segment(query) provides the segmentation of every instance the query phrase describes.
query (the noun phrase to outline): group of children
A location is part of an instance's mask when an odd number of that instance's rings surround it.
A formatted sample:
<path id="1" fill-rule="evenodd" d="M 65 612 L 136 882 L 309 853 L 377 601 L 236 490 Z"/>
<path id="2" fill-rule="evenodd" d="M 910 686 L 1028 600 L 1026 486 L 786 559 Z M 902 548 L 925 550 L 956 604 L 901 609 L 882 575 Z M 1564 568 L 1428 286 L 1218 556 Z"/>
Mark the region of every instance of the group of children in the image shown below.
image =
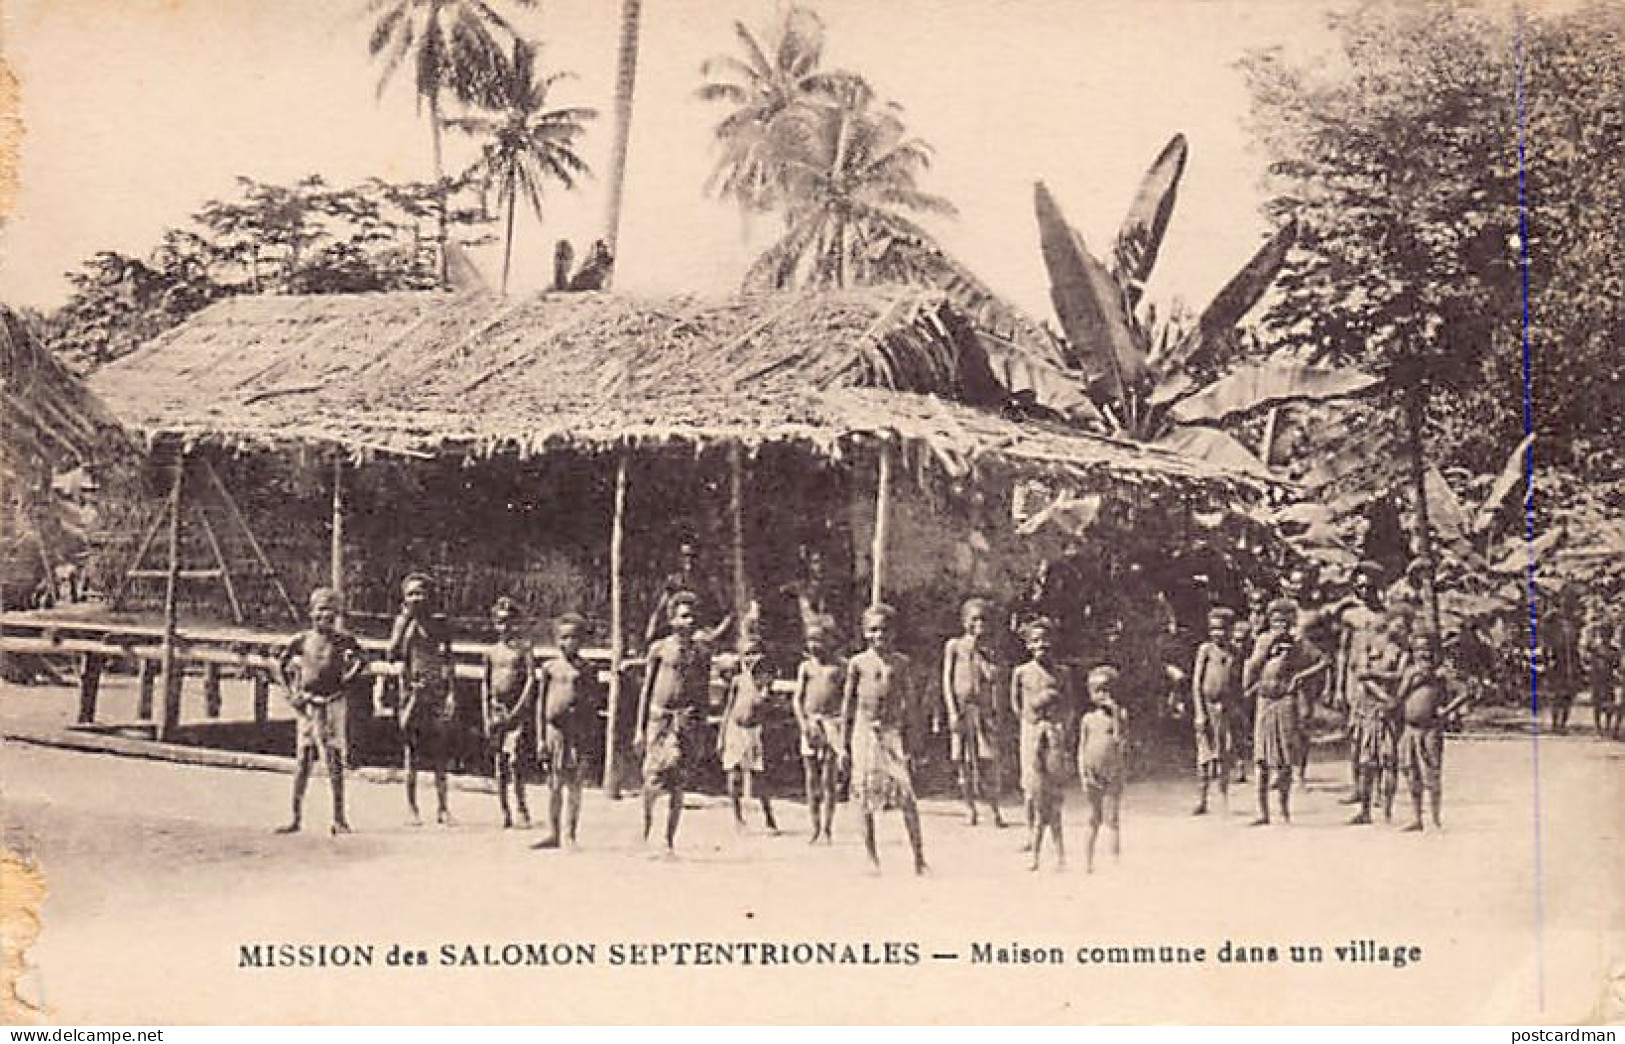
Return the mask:
<path id="1" fill-rule="evenodd" d="M 895 647 L 895 611 L 877 603 L 861 614 L 865 649 L 846 659 L 836 655 L 828 618 L 809 618 L 792 698 L 814 844 L 831 842 L 841 782 L 849 776 L 851 800 L 860 812 L 866 854 L 879 867 L 876 817 L 889 808 L 901 813 L 917 874 L 927 870 L 913 775 L 924 738 L 925 703 L 909 659 Z M 583 749 L 596 739 L 597 674 L 580 653 L 585 623 L 570 613 L 554 627 L 558 653 L 542 663 L 518 626 L 518 606 L 504 596 L 490 610 L 497 640 L 483 657 L 480 716 L 505 827 L 530 824 L 524 760 L 532 751 L 550 786 L 549 831 L 538 848 L 576 843 L 581 799 Z M 1037 869 L 1046 834 L 1063 864 L 1062 795 L 1072 750 L 1090 807 L 1089 867 L 1099 829 L 1106 826 L 1116 855 L 1125 764 L 1125 715 L 1114 694 L 1117 670 L 1098 666 L 1087 677 L 1087 706 L 1081 716 L 1071 670 L 1053 657 L 1051 622 L 1037 618 L 1023 629 L 1029 659 L 1008 675 L 1007 705 L 1019 724 L 1020 763 L 1032 868 Z M 677 591 L 664 599 L 667 628 L 648 648 L 633 741 L 641 757 L 644 838 L 651 837 L 659 799 L 666 798 L 665 848 L 674 850 L 686 791 L 701 763 L 701 737 L 709 702 L 714 634 L 698 627 L 693 593 Z M 272 667 L 296 714 L 297 750 L 292 819 L 280 832 L 300 830 L 305 793 L 316 762 L 324 762 L 333 789 L 333 833 L 349 832 L 344 806 L 346 695 L 366 669 L 361 647 L 337 626 L 341 609 L 336 592 L 320 588 L 310 596 L 311 627 L 295 636 Z M 429 578 L 416 573 L 406 579 L 386 655 L 401 667 L 397 714 L 411 823 L 420 823 L 416 773 L 426 765 L 434 777 L 438 823 L 451 824 L 447 773 L 459 739 L 450 641 L 427 609 Z M 998 826 L 1005 825 L 998 801 L 1003 779 L 998 701 L 1006 696 L 989 632 L 991 606 L 979 598 L 963 606 L 963 634 L 947 640 L 941 678 L 952 738 L 952 755 L 973 825 L 981 799 Z M 778 831 L 770 799 L 761 786 L 765 763 L 762 726 L 774 679 L 758 643 L 747 638 L 731 679 L 714 748 L 725 774 L 735 820 L 743 826 L 745 799 L 759 797 L 768 829 Z"/>
<path id="2" fill-rule="evenodd" d="M 596 738 L 597 670 L 581 656 L 586 622 L 572 613 L 555 622 L 556 655 L 539 664 L 531 642 L 520 632 L 518 606 L 505 596 L 492 605 L 491 619 L 497 638 L 484 657 L 481 682 L 481 728 L 493 771 L 505 828 L 515 825 L 514 807 L 523 826 L 531 825 L 525 789 L 526 759 L 533 755 L 549 786 L 549 834 L 534 847 L 553 848 L 576 842 L 581 801 L 583 750 Z M 296 761 L 291 821 L 277 832 L 292 833 L 301 830 L 304 797 L 317 760 L 325 765 L 333 793 L 333 834 L 350 833 L 344 806 L 344 773 L 347 757 L 348 696 L 364 675 L 365 659 L 357 639 L 339 629 L 340 599 L 331 589 L 319 588 L 310 594 L 310 627 L 296 635 L 272 665 L 272 675 L 285 691 L 295 713 Z M 451 825 L 448 770 L 463 740 L 454 689 L 454 665 L 449 638 L 428 610 L 429 578 L 414 573 L 402 582 L 402 607 L 393 625 L 386 656 L 401 667 L 395 719 L 402 748 L 410 823 L 422 823 L 417 796 L 417 770 L 427 765 L 434 779 L 437 823 Z"/>
<path id="3" fill-rule="evenodd" d="M 1209 636 L 1196 653 L 1190 680 L 1200 791 L 1195 815 L 1208 812 L 1210 788 L 1216 785 L 1226 800 L 1231 771 L 1244 771 L 1249 757 L 1257 771 L 1258 826 L 1271 823 L 1270 790 L 1276 790 L 1279 819 L 1290 820 L 1290 796 L 1294 774 L 1301 780 L 1308 754 L 1308 722 L 1329 691 L 1340 692 L 1346 713 L 1352 791 L 1344 803 L 1358 806 L 1350 825 L 1369 825 L 1377 802 L 1389 822 L 1401 778 L 1409 784 L 1414 814 L 1405 831 L 1423 831 L 1423 802 L 1426 797 L 1435 829 L 1441 826 L 1443 733 L 1446 723 L 1466 705 L 1467 695 L 1450 700 L 1436 666 L 1433 636 L 1414 626 L 1414 614 L 1399 604 L 1380 614 L 1365 610 L 1350 626 L 1350 640 L 1334 662 L 1299 634 L 1299 607 L 1288 598 L 1270 604 L 1262 632 L 1254 638 L 1230 608 L 1216 607 L 1209 615 Z M 1341 674 L 1341 685 L 1328 686 L 1328 672 L 1335 667 Z M 1251 745 L 1243 741 L 1250 724 Z"/>
<path id="4" fill-rule="evenodd" d="M 1102 827 L 1114 857 L 1120 850 L 1120 809 L 1127 773 L 1128 717 L 1117 694 L 1118 670 L 1104 664 L 1089 669 L 1080 692 L 1071 667 L 1057 659 L 1051 620 L 1032 618 L 1020 628 L 1027 660 L 1006 673 L 992 637 L 992 605 L 975 597 L 962 606 L 962 632 L 944 643 L 940 676 L 953 764 L 971 825 L 978 823 L 980 802 L 1000 827 L 1005 710 L 1015 722 L 1030 869 L 1038 869 L 1046 838 L 1064 866 L 1063 795 L 1074 765 L 1089 809 L 1086 866 L 1091 872 Z M 927 702 L 909 659 L 895 647 L 895 611 L 877 603 L 862 613 L 863 650 L 847 658 L 836 655 L 831 619 L 809 616 L 790 703 L 796 721 L 812 843 L 831 842 L 842 777 L 861 816 L 866 854 L 879 867 L 875 819 L 888 808 L 900 811 L 917 873 L 927 870 L 913 775 L 924 741 Z M 1257 773 L 1258 826 L 1291 819 L 1291 785 L 1307 764 L 1307 721 L 1326 691 L 1331 660 L 1298 634 L 1298 606 L 1284 598 L 1270 604 L 1257 634 L 1228 607 L 1211 610 L 1207 639 L 1196 650 L 1190 682 L 1200 794 L 1195 814 L 1206 814 L 1215 785 L 1226 803 L 1231 775 L 1244 782 L 1249 760 Z M 490 610 L 497 639 L 483 657 L 481 719 L 505 827 L 531 823 L 524 782 L 532 755 L 548 782 L 550 828 L 539 849 L 576 843 L 585 749 L 597 741 L 598 671 L 581 656 L 585 621 L 568 613 L 555 626 L 557 654 L 542 662 L 520 629 L 518 606 L 504 596 Z M 1355 824 L 1369 823 L 1377 802 L 1389 819 L 1400 778 L 1409 783 L 1415 815 L 1407 830 L 1423 830 L 1423 798 L 1440 824 L 1443 727 L 1464 701 L 1449 701 L 1436 671 L 1431 636 L 1411 629 L 1411 615 L 1397 609 L 1364 622 L 1337 665 L 1345 681 Z M 698 626 L 695 593 L 677 590 L 662 597 L 665 626 L 649 647 L 636 711 L 634 745 L 642 764 L 643 838 L 651 838 L 659 799 L 666 798 L 665 851 L 674 851 L 686 793 L 702 763 L 716 630 Z M 332 780 L 335 834 L 349 831 L 344 809 L 345 692 L 365 670 L 360 646 L 338 628 L 339 598 L 322 588 L 311 594 L 311 627 L 293 639 L 273 667 L 297 714 L 298 759 L 289 832 L 299 830 L 308 777 L 320 759 Z M 434 775 L 438 822 L 450 823 L 446 774 L 459 737 L 450 642 L 426 608 L 429 579 L 416 573 L 406 579 L 387 654 L 401 668 L 397 714 L 412 822 L 419 822 L 416 771 L 426 763 Z M 745 800 L 758 798 L 769 830 L 779 829 L 762 778 L 766 765 L 762 732 L 774 678 L 760 645 L 746 634 L 712 749 L 723 768 L 735 822 L 743 827 Z"/>

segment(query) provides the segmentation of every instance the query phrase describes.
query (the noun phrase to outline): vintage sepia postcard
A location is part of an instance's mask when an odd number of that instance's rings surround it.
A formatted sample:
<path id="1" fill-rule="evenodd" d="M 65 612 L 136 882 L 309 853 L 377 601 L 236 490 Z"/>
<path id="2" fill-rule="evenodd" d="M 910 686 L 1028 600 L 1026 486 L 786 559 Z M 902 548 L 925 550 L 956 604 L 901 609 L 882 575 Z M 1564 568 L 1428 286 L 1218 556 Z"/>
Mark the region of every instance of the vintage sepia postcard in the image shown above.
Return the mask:
<path id="1" fill-rule="evenodd" d="M 9 0 L 0 19 L 0 1020 L 17 1024 L 1615 1024 L 1625 1017 L 1625 614 L 1625 7 L 1616 1 L 1157 0 Z"/>

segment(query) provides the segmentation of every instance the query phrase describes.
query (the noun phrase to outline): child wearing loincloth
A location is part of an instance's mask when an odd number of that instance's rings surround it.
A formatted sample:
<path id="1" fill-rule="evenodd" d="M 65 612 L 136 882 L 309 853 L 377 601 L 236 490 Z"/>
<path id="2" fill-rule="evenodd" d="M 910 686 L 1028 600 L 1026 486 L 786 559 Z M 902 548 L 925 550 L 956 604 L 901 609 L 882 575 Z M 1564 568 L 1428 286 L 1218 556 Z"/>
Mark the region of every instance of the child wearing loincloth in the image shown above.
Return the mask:
<path id="1" fill-rule="evenodd" d="M 1021 781 L 1029 826 L 1030 870 L 1039 869 L 1042 844 L 1046 829 L 1053 839 L 1058 869 L 1066 864 L 1062 823 L 1063 788 L 1066 771 L 1065 736 L 1074 698 L 1071 671 L 1051 658 L 1053 624 L 1042 616 L 1027 623 L 1024 636 L 1030 658 L 1011 673 L 1010 703 L 1019 723 Z"/>
<path id="2" fill-rule="evenodd" d="M 522 827 L 529 829 L 531 821 L 526 800 L 522 752 L 532 748 L 535 736 L 532 703 L 535 686 L 535 659 L 531 643 L 518 629 L 519 608 L 510 597 L 499 597 L 491 608 L 491 618 L 498 640 L 485 654 L 482 666 L 482 722 L 485 741 L 492 763 L 504 830 L 515 825 L 507 794 L 511 784 Z"/>
<path id="3" fill-rule="evenodd" d="M 1114 860 L 1121 856 L 1120 812 L 1127 772 L 1127 714 L 1115 698 L 1115 689 L 1119 675 L 1115 667 L 1103 665 L 1090 670 L 1087 680 L 1090 708 L 1079 723 L 1078 769 L 1090 815 L 1090 828 L 1086 848 L 1086 872 L 1094 871 L 1096 842 L 1103 823 L 1110 832 L 1110 850 Z"/>
<path id="4" fill-rule="evenodd" d="M 751 639 L 746 641 L 741 651 L 739 668 L 730 682 L 717 745 L 737 829 L 744 830 L 743 799 L 748 796 L 759 797 L 767 828 L 776 835 L 779 831 L 763 780 L 765 761 L 761 721 L 771 689 L 772 673 L 758 641 Z"/>
<path id="5" fill-rule="evenodd" d="M 1619 649 L 1615 642 L 1615 630 L 1612 621 L 1600 616 L 1587 629 L 1583 649 L 1588 686 L 1591 699 L 1595 727 L 1599 737 L 1607 737 L 1615 734 L 1617 670 L 1619 665 Z"/>
<path id="6" fill-rule="evenodd" d="M 1256 702 L 1253 757 L 1258 774 L 1257 782 L 1259 814 L 1252 826 L 1268 825 L 1271 821 L 1268 795 L 1272 785 L 1278 790 L 1282 821 L 1290 821 L 1290 788 L 1300 735 L 1293 681 L 1295 640 L 1288 631 L 1269 634 L 1262 661 L 1255 668 L 1249 694 Z"/>
<path id="7" fill-rule="evenodd" d="M 402 583 L 402 606 L 393 626 L 387 654 L 389 660 L 401 664 L 401 699 L 396 713 L 402 739 L 405 783 L 411 825 L 421 825 L 417 794 L 417 771 L 421 761 L 427 757 L 433 774 L 437 801 L 437 823 L 450 826 L 448 768 L 457 737 L 451 644 L 430 611 L 430 578 L 421 573 L 410 574 Z"/>
<path id="8" fill-rule="evenodd" d="M 355 638 L 337 628 L 340 605 L 337 593 L 327 588 L 313 589 L 309 599 L 311 627 L 295 635 L 270 668 L 277 682 L 285 691 L 296 716 L 296 765 L 292 801 L 292 819 L 276 833 L 289 834 L 301 830 L 304 798 L 315 763 L 320 760 L 327 769 L 333 805 L 331 831 L 334 835 L 351 833 L 345 811 L 344 782 L 347 754 L 347 693 L 365 669 L 365 658 Z"/>
<path id="9" fill-rule="evenodd" d="M 635 742 L 643 747 L 643 836 L 646 843 L 651 835 L 655 802 L 662 793 L 669 797 L 664 850 L 673 855 L 686 787 L 698 757 L 699 732 L 708 699 L 711 661 L 708 645 L 696 638 L 695 597 L 691 592 L 677 592 L 668 601 L 670 633 L 649 646 L 639 705 Z"/>
<path id="10" fill-rule="evenodd" d="M 956 766 L 961 795 L 967 809 L 970 826 L 978 824 L 977 799 L 986 800 L 996 828 L 1005 826 L 998 802 L 1003 783 L 997 710 L 998 668 L 987 635 L 990 618 L 990 604 L 983 598 L 970 598 L 963 604 L 961 614 L 963 633 L 946 641 L 943 649 L 942 688 L 950 735 L 950 758 Z M 984 784 L 984 764 L 988 775 Z"/>
<path id="11" fill-rule="evenodd" d="M 805 626 L 805 655 L 798 669 L 792 706 L 798 724 L 806 799 L 812 822 L 811 844 L 819 840 L 832 844 L 839 775 L 847 747 L 841 714 L 846 665 L 829 653 L 830 628 L 826 619 L 820 616 L 809 619 Z"/>
<path id="12" fill-rule="evenodd" d="M 1234 719 L 1240 708 L 1240 662 L 1231 641 L 1235 612 L 1221 605 L 1211 610 L 1208 617 L 1209 638 L 1197 648 L 1192 670 L 1192 707 L 1200 790 L 1198 803 L 1192 814 L 1201 815 L 1207 813 L 1210 786 L 1216 782 L 1223 802 L 1228 808 L 1228 785 L 1231 766 L 1236 758 Z"/>
<path id="13" fill-rule="evenodd" d="M 894 609 L 878 602 L 865 611 L 861 619 L 868 648 L 852 657 L 847 666 L 843 699 L 843 720 L 848 722 L 853 797 L 862 810 L 865 848 L 872 865 L 879 868 L 875 821 L 876 812 L 893 807 L 900 809 L 913 854 L 916 874 L 927 871 L 910 763 L 918 733 L 918 707 L 908 658 L 893 648 Z"/>
<path id="14" fill-rule="evenodd" d="M 1371 811 L 1374 795 L 1380 791 L 1386 821 L 1391 821 L 1394 796 L 1397 789 L 1397 723 L 1395 715 L 1399 705 L 1397 689 L 1409 665 L 1407 648 L 1410 623 L 1407 611 L 1400 607 L 1388 609 L 1378 636 L 1363 646 L 1361 660 L 1354 667 L 1354 685 L 1351 690 L 1350 727 L 1351 758 L 1359 768 L 1355 795 L 1361 808 L 1349 822 L 1353 825 L 1371 824 Z"/>
<path id="15" fill-rule="evenodd" d="M 1419 632 L 1412 640 L 1410 652 L 1411 664 L 1401 696 L 1403 727 L 1398 740 L 1399 769 L 1408 782 L 1412 798 L 1413 817 L 1405 832 L 1423 831 L 1423 797 L 1427 795 L 1434 829 L 1441 829 L 1443 733 L 1445 723 L 1471 700 L 1469 693 L 1447 702 L 1443 681 L 1435 671 L 1431 636 Z"/>
<path id="16" fill-rule="evenodd" d="M 541 688 L 537 698 L 540 714 L 539 760 L 549 788 L 549 835 L 532 847 L 543 849 L 559 848 L 562 839 L 573 847 L 577 842 L 583 780 L 583 750 L 592 738 L 600 693 L 597 669 L 582 656 L 581 650 L 587 623 L 576 613 L 567 613 L 557 620 L 554 633 L 559 654 L 543 664 Z"/>
<path id="17" fill-rule="evenodd" d="M 1237 783 L 1246 783 L 1248 779 L 1248 770 L 1254 743 L 1253 733 L 1256 709 L 1256 702 L 1247 690 L 1245 677 L 1240 679 L 1237 711 L 1232 720 L 1235 731 L 1236 754 L 1235 761 Z M 1252 647 L 1254 636 L 1253 625 L 1249 619 L 1239 617 L 1231 628 L 1231 644 L 1239 663 Z"/>

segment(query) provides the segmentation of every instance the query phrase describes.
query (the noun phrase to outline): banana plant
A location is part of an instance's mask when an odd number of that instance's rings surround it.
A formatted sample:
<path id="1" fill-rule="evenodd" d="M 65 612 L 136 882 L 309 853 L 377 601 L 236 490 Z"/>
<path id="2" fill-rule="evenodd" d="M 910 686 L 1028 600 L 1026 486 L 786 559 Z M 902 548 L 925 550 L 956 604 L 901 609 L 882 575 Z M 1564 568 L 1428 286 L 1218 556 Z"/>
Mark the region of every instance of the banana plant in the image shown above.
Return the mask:
<path id="1" fill-rule="evenodd" d="M 1268 465 L 1221 426 L 1280 405 L 1341 399 L 1368 391 L 1378 379 L 1354 370 L 1312 365 L 1284 353 L 1234 366 L 1235 328 L 1264 295 L 1280 271 L 1296 238 L 1292 224 L 1277 230 L 1184 331 L 1157 330 L 1154 308 L 1142 300 L 1171 219 L 1189 151 L 1184 137 L 1176 134 L 1150 167 L 1111 248 L 1109 264 L 1097 259 L 1065 216 L 1057 199 L 1041 181 L 1035 185 L 1035 209 L 1054 308 L 1062 331 L 1057 362 L 1007 359 L 996 345 L 989 347 L 994 367 L 1014 395 L 1024 395 L 1044 407 L 1082 421 L 1102 419 L 1114 434 L 1259 474 L 1269 474 Z"/>

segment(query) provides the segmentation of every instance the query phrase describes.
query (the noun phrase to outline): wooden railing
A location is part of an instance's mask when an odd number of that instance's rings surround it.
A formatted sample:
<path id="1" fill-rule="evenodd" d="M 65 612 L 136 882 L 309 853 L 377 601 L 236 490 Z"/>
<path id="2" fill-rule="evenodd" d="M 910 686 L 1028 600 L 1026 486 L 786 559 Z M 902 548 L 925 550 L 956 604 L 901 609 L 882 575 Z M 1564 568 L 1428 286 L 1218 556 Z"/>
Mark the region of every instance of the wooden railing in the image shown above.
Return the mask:
<path id="1" fill-rule="evenodd" d="M 74 660 L 77 666 L 79 694 L 78 724 L 96 725 L 101 674 L 110 663 L 122 663 L 135 669 L 139 681 L 137 718 L 151 720 L 162 659 L 163 627 L 159 624 L 55 615 L 47 611 L 0 612 L 0 653 L 33 655 Z M 272 665 L 292 637 L 292 632 L 271 632 L 224 626 L 182 625 L 177 632 L 177 685 L 192 673 L 201 677 L 205 717 L 218 718 L 221 711 L 220 685 L 225 672 L 231 670 L 252 683 L 254 721 L 268 721 Z M 474 682 L 482 677 L 482 661 L 494 643 L 459 641 L 452 643 L 455 678 Z M 377 680 L 401 674 L 401 665 L 384 660 L 386 640 L 359 636 L 358 640 L 369 656 L 367 671 Z M 609 682 L 610 650 L 604 647 L 587 647 L 582 656 L 598 667 L 600 682 Z M 642 657 L 622 657 L 622 672 L 642 670 Z M 781 679 L 772 686 L 777 695 L 789 696 L 794 683 Z M 558 653 L 556 647 L 536 646 L 538 663 Z"/>
<path id="2" fill-rule="evenodd" d="M 77 662 L 80 699 L 77 721 L 84 725 L 96 724 L 100 676 L 111 661 L 133 666 L 139 679 L 138 718 L 150 720 L 162 656 L 163 627 L 155 624 L 57 616 L 44 612 L 0 612 L 0 653 L 69 658 Z M 220 682 L 225 669 L 234 669 L 254 685 L 254 719 L 262 722 L 268 719 L 272 664 L 286 646 L 293 634 L 207 626 L 182 626 L 177 633 L 177 685 L 195 667 L 201 675 L 206 717 L 220 716 Z M 493 647 L 491 643 L 453 642 L 454 672 L 457 679 L 479 680 L 483 656 Z M 363 637 L 357 639 L 369 656 L 367 670 L 375 679 L 399 676 L 401 665 L 383 660 L 387 641 Z M 582 655 L 600 668 L 600 680 L 608 682 L 609 649 L 586 648 Z M 538 661 L 557 654 L 556 647 L 538 646 Z M 641 666 L 641 659 L 622 658 L 623 668 Z"/>

